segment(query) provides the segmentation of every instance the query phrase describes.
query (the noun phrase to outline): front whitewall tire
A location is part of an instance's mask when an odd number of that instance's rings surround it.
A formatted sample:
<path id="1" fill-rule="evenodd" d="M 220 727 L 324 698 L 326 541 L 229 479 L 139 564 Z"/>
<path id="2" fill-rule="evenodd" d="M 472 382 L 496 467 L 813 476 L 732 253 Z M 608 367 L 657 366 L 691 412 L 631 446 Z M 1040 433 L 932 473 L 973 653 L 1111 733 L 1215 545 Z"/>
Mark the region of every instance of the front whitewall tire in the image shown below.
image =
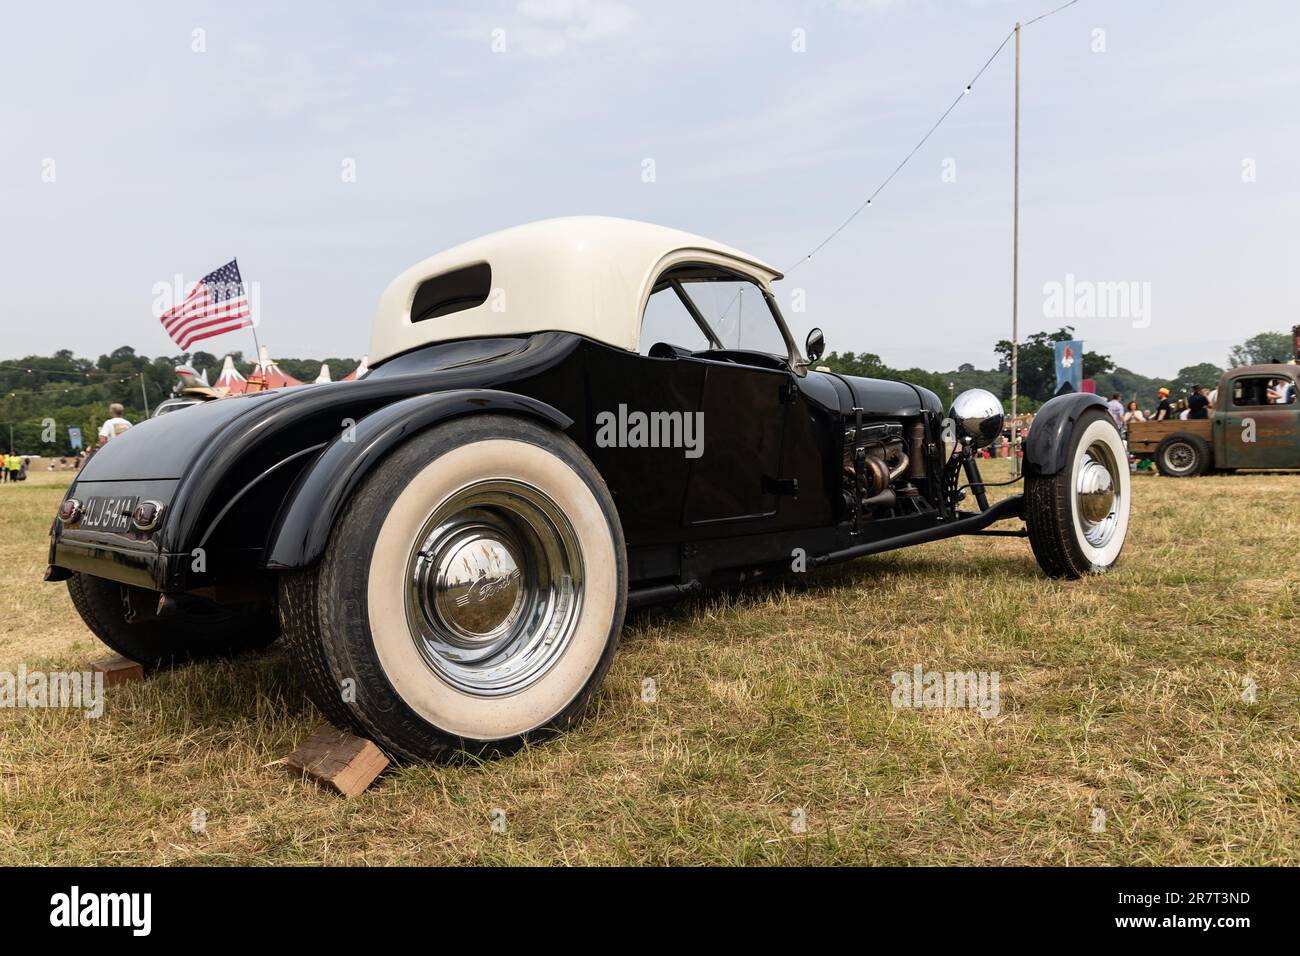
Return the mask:
<path id="1" fill-rule="evenodd" d="M 1125 542 L 1131 505 L 1131 474 L 1129 470 L 1127 453 L 1117 429 L 1108 421 L 1097 419 L 1086 426 L 1071 453 L 1071 486 L 1076 492 L 1070 496 L 1072 518 L 1076 543 L 1093 572 L 1105 571 L 1116 562 Z M 1087 472 L 1097 467 L 1104 468 L 1112 484 L 1112 501 L 1107 516 L 1099 521 L 1084 514 L 1087 506 L 1080 489 L 1088 480 Z M 1096 461 L 1099 452 L 1110 457 L 1104 464 Z"/>
<path id="2" fill-rule="evenodd" d="M 1043 570 L 1053 577 L 1079 578 L 1086 574 L 1108 571 L 1117 561 L 1125 543 L 1131 508 L 1131 482 L 1127 453 L 1117 428 L 1104 410 L 1086 412 L 1075 425 L 1070 438 L 1065 466 L 1053 475 L 1026 475 L 1025 519 L 1033 552 Z"/>

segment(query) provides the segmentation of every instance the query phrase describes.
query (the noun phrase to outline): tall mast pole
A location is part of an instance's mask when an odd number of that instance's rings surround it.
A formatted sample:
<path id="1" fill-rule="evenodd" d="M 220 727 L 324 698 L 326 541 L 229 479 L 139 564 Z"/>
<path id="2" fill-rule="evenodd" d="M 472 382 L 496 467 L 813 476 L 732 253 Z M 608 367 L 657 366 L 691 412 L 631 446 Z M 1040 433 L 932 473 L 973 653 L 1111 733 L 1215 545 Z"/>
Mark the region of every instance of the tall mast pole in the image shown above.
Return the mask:
<path id="1" fill-rule="evenodd" d="M 1012 476 L 1020 474 L 1020 429 L 1017 421 L 1018 405 L 1018 270 L 1019 234 L 1019 167 L 1020 145 L 1020 73 L 1021 51 L 1021 24 L 1017 22 L 1014 29 L 1015 39 L 1014 147 L 1013 158 L 1013 264 L 1011 366 L 1011 414 L 1013 425 L 1013 441 Z"/>

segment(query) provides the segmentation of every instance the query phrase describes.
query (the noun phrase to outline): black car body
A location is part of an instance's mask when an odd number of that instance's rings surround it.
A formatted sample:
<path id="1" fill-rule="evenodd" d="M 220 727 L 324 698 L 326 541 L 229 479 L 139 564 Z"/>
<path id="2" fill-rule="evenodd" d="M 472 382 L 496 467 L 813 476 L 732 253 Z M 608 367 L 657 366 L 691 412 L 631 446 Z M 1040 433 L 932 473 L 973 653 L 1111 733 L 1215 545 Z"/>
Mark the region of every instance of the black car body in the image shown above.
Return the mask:
<path id="1" fill-rule="evenodd" d="M 980 532 L 996 521 L 1027 516 L 1035 552 L 1048 573 L 1072 576 L 1110 566 L 1122 544 L 1128 506 L 1127 468 L 1103 434 L 1083 453 L 1076 447 L 1082 429 L 1109 418 L 1095 395 L 1055 398 L 1039 414 L 1024 452 L 1030 502 L 1018 495 L 989 508 L 972 453 L 1001 429 L 1001 403 L 981 391 L 960 395 L 949 417 L 935 393 L 913 385 L 812 370 L 793 344 L 764 276 L 754 265 L 693 237 L 669 258 L 651 256 L 639 309 L 658 292 L 685 305 L 710 342 L 701 350 L 662 340 L 637 350 L 593 337 L 583 324 L 474 336 L 456 335 L 378 357 L 362 380 L 294 388 L 219 400 L 143 423 L 98 450 L 77 476 L 52 531 L 48 576 L 119 585 L 126 619 L 165 634 L 167 620 L 210 622 L 286 616 L 283 577 L 314 574 L 365 482 L 414 437 L 480 416 L 515 419 L 572 442 L 593 467 L 616 510 L 623 571 L 613 639 L 625 605 L 663 600 L 699 588 L 804 568 L 958 534 Z M 728 313 L 709 323 L 686 291 L 735 282 L 743 285 L 778 351 L 726 346 L 721 330 Z M 430 756 L 450 740 L 501 743 L 565 721 L 556 717 L 504 733 L 432 725 L 427 748 L 412 735 L 388 734 L 373 719 L 330 703 L 325 712 L 370 734 L 399 755 Z M 450 275 L 454 301 L 483 304 L 493 281 L 468 289 L 478 249 L 452 258 L 471 267 L 417 270 L 402 305 L 411 326 L 427 285 Z M 528 576 L 524 551 L 502 548 L 513 577 Z M 430 299 L 434 322 L 449 316 L 446 288 Z M 1109 521 L 1105 552 L 1086 543 L 1101 521 Z M 408 608 L 408 617 L 441 613 L 422 597 Z M 507 578 L 479 568 L 476 573 L 495 587 Z M 692 422 L 701 426 L 694 446 L 683 447 Z M 78 603 L 85 615 L 94 595 L 82 594 Z M 312 600 L 331 601 L 313 582 Z M 166 644 L 145 656 L 165 659 Z M 99 636 L 116 644 L 100 620 Z"/>

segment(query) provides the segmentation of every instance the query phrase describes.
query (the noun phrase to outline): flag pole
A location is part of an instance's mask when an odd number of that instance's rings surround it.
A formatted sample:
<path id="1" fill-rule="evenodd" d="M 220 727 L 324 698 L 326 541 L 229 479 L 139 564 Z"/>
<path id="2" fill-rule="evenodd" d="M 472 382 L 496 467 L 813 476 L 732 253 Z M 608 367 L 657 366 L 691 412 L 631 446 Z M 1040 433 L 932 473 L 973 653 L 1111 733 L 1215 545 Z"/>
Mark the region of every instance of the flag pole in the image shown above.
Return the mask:
<path id="1" fill-rule="evenodd" d="M 1020 73 L 1021 51 L 1021 24 L 1017 22 L 1014 29 L 1015 39 L 1014 147 L 1013 152 L 1013 202 L 1012 325 L 1010 383 L 1012 425 L 1013 429 L 1011 474 L 1014 478 L 1020 474 L 1020 427 L 1017 419 L 1018 403 L 1018 265 L 1019 239 L 1019 168 L 1020 146 Z"/>
<path id="2" fill-rule="evenodd" d="M 261 360 L 260 345 L 257 334 L 256 328 L 258 317 L 252 315 L 252 296 L 248 295 L 251 323 L 249 327 L 254 339 L 255 345 L 255 357 L 254 366 L 255 370 L 261 368 Z M 259 390 L 266 390 L 266 377 L 264 369 L 262 375 L 259 385 Z M 249 290 L 246 287 L 245 291 L 247 295 Z M 242 272 L 241 274 L 241 284 L 243 281 Z M 237 269 L 237 258 L 235 260 Z"/>
<path id="3" fill-rule="evenodd" d="M 249 326 L 255 342 L 255 371 L 261 368 L 261 363 L 260 344 L 258 341 L 255 324 Z M 261 378 L 259 384 L 259 390 L 266 390 L 266 378 L 265 371 L 263 368 Z"/>

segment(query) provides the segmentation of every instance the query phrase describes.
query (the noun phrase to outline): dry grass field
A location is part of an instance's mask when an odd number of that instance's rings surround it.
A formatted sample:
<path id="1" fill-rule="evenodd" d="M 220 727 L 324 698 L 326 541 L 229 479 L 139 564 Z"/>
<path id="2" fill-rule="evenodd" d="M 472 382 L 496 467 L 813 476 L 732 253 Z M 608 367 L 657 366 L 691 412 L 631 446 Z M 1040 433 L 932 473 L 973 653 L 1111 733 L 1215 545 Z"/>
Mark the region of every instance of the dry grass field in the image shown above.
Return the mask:
<path id="1" fill-rule="evenodd" d="M 1070 584 L 1042 577 L 1024 539 L 964 538 L 869 558 L 830 571 L 632 615 L 604 691 L 574 733 L 498 761 L 397 768 L 360 798 L 346 802 L 289 775 L 277 762 L 319 723 L 281 649 L 232 662 L 188 667 L 108 692 L 106 713 L 97 721 L 68 710 L 0 710 L 0 864 L 1294 864 L 1300 861 L 1300 633 L 1300 474 L 1263 474 L 1183 480 L 1137 476 L 1133 522 L 1124 558 L 1114 574 Z M 38 474 L 24 484 L 0 486 L 0 669 L 74 669 L 104 653 L 72 610 L 64 585 L 41 584 L 47 531 L 67 476 Z M 1001 712 L 990 721 L 969 710 L 900 710 L 892 708 L 890 674 L 919 664 L 928 669 L 1000 672 Z M 640 699 L 645 676 L 657 680 L 657 703 Z M 507 832 L 491 832 L 492 809 L 506 810 Z M 806 833 L 791 832 L 793 809 L 806 812 Z M 190 828 L 194 809 L 206 811 L 206 833 Z M 1094 832 L 1095 807 L 1106 812 L 1105 829 Z"/>

